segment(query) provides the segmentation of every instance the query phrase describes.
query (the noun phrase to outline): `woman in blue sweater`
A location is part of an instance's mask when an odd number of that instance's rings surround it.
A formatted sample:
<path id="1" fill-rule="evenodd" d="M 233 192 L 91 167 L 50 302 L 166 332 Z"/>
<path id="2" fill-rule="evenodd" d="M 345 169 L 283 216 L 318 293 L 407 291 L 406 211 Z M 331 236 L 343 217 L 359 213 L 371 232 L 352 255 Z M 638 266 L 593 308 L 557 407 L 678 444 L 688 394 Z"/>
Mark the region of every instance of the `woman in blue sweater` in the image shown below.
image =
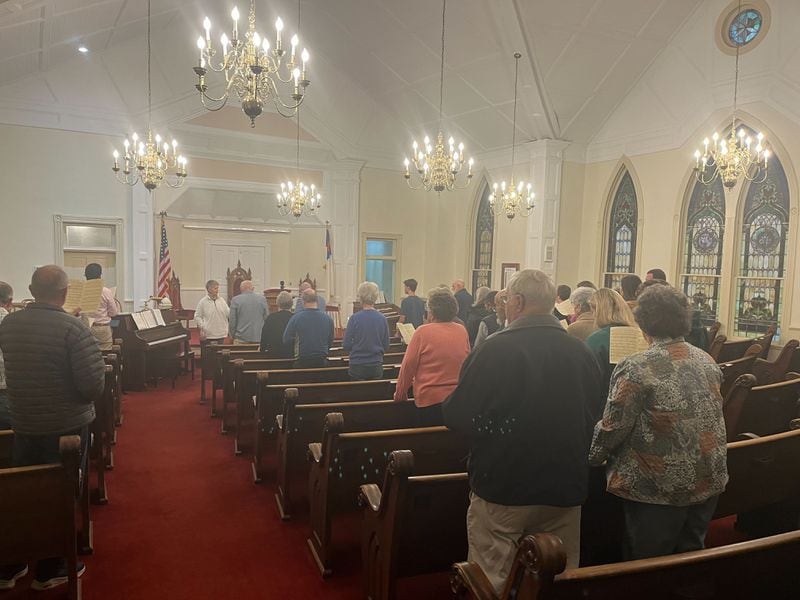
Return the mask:
<path id="1" fill-rule="evenodd" d="M 379 295 L 379 287 L 374 282 L 364 282 L 358 286 L 357 296 L 362 305 L 362 310 L 352 315 L 348 322 L 343 341 L 343 349 L 350 354 L 349 373 L 352 380 L 370 380 L 383 378 L 383 356 L 389 347 L 389 332 L 387 318 L 373 307 Z"/>

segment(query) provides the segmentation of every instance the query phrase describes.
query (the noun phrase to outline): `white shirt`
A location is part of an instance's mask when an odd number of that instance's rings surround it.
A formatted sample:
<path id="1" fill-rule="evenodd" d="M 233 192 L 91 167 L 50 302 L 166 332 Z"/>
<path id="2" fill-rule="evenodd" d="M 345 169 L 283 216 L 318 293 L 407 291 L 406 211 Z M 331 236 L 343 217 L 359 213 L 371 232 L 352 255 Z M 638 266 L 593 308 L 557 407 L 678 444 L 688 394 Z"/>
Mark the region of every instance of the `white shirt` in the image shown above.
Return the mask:
<path id="1" fill-rule="evenodd" d="M 119 314 L 114 294 L 109 288 L 103 286 L 101 296 L 101 301 L 97 311 L 87 313 L 87 316 L 95 318 L 93 324 L 100 325 L 110 325 L 111 319 Z"/>
<path id="2" fill-rule="evenodd" d="M 200 300 L 196 309 L 194 319 L 200 329 L 200 339 L 219 339 L 224 338 L 228 335 L 229 319 L 230 310 L 224 299 L 218 296 L 216 299 L 212 299 L 207 295 Z"/>

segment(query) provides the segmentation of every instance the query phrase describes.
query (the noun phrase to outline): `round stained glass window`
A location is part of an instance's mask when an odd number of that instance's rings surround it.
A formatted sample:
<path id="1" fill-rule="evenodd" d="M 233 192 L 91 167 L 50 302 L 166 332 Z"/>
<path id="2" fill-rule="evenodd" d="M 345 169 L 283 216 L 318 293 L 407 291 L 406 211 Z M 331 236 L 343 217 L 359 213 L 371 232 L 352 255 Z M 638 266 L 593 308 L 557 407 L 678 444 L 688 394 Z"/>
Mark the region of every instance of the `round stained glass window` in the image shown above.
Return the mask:
<path id="1" fill-rule="evenodd" d="M 728 28 L 728 37 L 731 44 L 735 46 L 743 46 L 754 40 L 758 35 L 762 28 L 763 20 L 761 13 L 757 10 L 750 8 L 738 13 L 732 20 Z"/>

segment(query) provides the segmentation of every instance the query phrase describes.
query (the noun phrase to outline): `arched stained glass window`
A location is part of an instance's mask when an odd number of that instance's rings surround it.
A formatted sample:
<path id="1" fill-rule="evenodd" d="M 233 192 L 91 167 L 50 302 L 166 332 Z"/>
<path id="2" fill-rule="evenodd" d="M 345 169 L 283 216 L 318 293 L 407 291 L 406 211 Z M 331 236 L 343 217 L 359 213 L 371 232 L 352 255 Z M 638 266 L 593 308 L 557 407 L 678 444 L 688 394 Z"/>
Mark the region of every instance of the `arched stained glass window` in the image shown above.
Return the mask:
<path id="1" fill-rule="evenodd" d="M 472 293 L 480 286 L 491 286 L 492 276 L 493 243 L 494 231 L 494 216 L 489 201 L 490 189 L 487 183 L 477 209 L 474 244 L 475 251 L 472 278 Z"/>
<path id="2" fill-rule="evenodd" d="M 724 190 L 720 177 L 708 186 L 695 182 L 687 210 L 684 243 L 682 283 L 684 293 L 688 296 L 694 308 L 700 312 L 701 320 L 704 325 L 710 326 L 717 320 L 720 295 L 720 282 L 723 260 L 723 245 L 725 214 L 725 203 Z"/>
<path id="3" fill-rule="evenodd" d="M 610 212 L 607 244 L 606 265 L 604 276 L 604 287 L 619 288 L 623 276 L 634 272 L 636 251 L 638 211 L 635 187 L 629 172 L 625 169 L 614 194 Z"/>
<path id="4" fill-rule="evenodd" d="M 766 179 L 762 182 L 750 184 L 745 201 L 739 243 L 738 277 L 736 284 L 736 301 L 734 321 L 735 336 L 752 337 L 763 334 L 772 325 L 780 322 L 782 312 L 788 251 L 787 241 L 789 230 L 789 219 L 790 209 L 788 184 L 784 170 L 779 160 L 773 155 L 769 161 Z"/>

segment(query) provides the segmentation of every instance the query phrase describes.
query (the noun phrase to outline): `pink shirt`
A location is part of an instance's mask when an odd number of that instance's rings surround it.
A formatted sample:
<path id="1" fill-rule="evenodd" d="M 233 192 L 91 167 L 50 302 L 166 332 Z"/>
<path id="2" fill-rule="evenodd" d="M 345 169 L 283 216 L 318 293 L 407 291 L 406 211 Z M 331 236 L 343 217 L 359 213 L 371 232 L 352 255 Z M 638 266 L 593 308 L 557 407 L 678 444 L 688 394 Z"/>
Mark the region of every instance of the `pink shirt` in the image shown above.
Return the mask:
<path id="1" fill-rule="evenodd" d="M 457 386 L 461 366 L 471 350 L 466 329 L 463 325 L 454 322 L 438 323 L 434 322 L 423 325 L 416 329 L 404 356 L 397 383 L 395 400 L 400 401 L 407 399 L 407 390 L 413 383 L 413 393 L 416 406 L 425 407 L 441 403 Z"/>
<path id="2" fill-rule="evenodd" d="M 102 291 L 100 304 L 97 311 L 88 313 L 88 315 L 95 318 L 94 324 L 101 325 L 106 325 L 110 324 L 111 318 L 119 314 L 114 296 L 111 290 L 107 287 L 103 287 Z"/>

